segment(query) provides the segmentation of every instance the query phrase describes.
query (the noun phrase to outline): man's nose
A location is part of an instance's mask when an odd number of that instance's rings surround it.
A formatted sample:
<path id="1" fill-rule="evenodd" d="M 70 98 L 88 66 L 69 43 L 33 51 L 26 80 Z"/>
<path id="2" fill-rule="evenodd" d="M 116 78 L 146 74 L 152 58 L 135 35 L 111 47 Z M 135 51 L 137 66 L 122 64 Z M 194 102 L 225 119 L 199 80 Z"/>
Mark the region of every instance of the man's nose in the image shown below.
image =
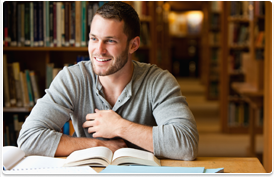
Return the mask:
<path id="1" fill-rule="evenodd" d="M 99 41 L 98 43 L 98 47 L 97 48 L 99 53 L 101 54 L 105 54 L 107 52 L 106 47 L 103 41 Z"/>

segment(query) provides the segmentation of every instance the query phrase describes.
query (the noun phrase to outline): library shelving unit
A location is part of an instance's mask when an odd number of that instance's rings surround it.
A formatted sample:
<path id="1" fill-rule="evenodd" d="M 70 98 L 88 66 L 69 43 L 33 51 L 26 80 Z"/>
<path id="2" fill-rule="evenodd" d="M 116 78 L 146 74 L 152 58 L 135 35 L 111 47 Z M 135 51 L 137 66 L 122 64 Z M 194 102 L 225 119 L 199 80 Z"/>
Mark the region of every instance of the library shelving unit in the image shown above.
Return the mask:
<path id="1" fill-rule="evenodd" d="M 264 12 L 264 3 L 256 2 L 224 2 L 223 9 L 224 10 L 222 23 L 223 39 L 222 49 L 221 72 L 220 80 L 221 84 L 220 89 L 220 101 L 221 109 L 220 114 L 222 131 L 228 133 L 249 133 L 252 125 L 253 127 L 253 132 L 260 133 L 262 132 L 263 110 L 262 106 L 263 92 L 263 64 L 264 60 L 263 55 L 264 48 L 263 45 L 257 46 L 256 45 L 261 44 L 259 37 L 264 30 L 264 17 L 257 12 L 259 11 Z M 256 97 L 259 104 L 255 105 L 251 98 Z M 257 112 L 253 109 L 257 107 Z"/>
<path id="2" fill-rule="evenodd" d="M 48 87 L 47 79 L 48 75 L 47 67 L 53 63 L 54 68 L 61 69 L 65 66 L 64 65 L 77 63 L 79 56 L 85 57 L 89 57 L 87 42 L 89 39 L 86 38 L 86 44 L 82 45 L 78 47 L 69 45 L 69 46 L 64 43 L 60 46 L 47 46 L 45 41 L 43 45 L 34 46 L 21 40 L 15 38 L 19 38 L 20 29 L 23 36 L 31 40 L 31 36 L 35 35 L 35 31 L 34 26 L 36 25 L 37 29 L 41 25 L 43 29 L 47 29 L 46 26 L 50 26 L 50 19 L 43 24 L 35 24 L 30 13 L 40 13 L 30 9 L 35 9 L 34 4 L 42 11 L 39 18 L 48 19 L 44 16 L 51 16 L 45 12 L 45 6 L 46 2 L 39 4 L 43 7 L 38 7 L 38 4 L 35 3 L 28 5 L 32 2 L 5 2 L 4 5 L 7 9 L 4 13 L 4 40 L 3 53 L 8 64 L 19 63 L 21 72 L 25 72 L 25 70 L 34 71 L 37 78 L 37 82 L 41 98 L 45 94 L 44 90 Z M 157 2 L 153 2 L 139 2 L 139 4 L 131 4 L 139 13 L 142 26 L 141 31 L 142 44 L 135 54 L 134 58 L 142 62 L 156 64 L 156 47 L 153 45 L 156 41 L 156 35 L 154 31 L 156 27 L 156 17 L 155 10 Z M 7 137 L 14 129 L 14 117 L 20 122 L 24 121 L 27 115 L 31 112 L 32 106 L 20 106 L 14 105 L 12 106 L 3 106 L 4 122 L 4 133 Z M 64 20 L 51 27 L 56 28 L 56 35 L 60 34 L 59 27 L 63 30 L 63 36 L 59 39 L 63 39 L 65 31 L 66 19 L 71 23 L 72 19 L 76 18 L 77 13 L 72 17 L 71 11 L 67 15 L 66 10 L 66 5 L 72 9 L 73 5 L 76 8 L 81 6 L 76 6 L 76 1 L 70 2 L 61 2 L 61 13 L 57 12 L 57 6 L 52 6 L 56 8 L 56 14 L 62 14 L 60 18 Z M 86 15 L 81 17 L 82 22 L 86 19 L 86 23 L 91 20 L 89 8 L 98 8 L 100 2 L 87 2 L 80 5 L 86 4 Z M 82 34 L 85 27 L 88 35 L 89 26 L 82 26 Z M 74 29 L 71 25 L 69 28 L 75 30 L 76 34 L 76 24 Z M 13 79 L 8 73 L 8 80 Z M 13 143 L 7 143 L 12 145 L 16 144 L 13 139 Z M 12 43 L 14 41 L 20 41 L 16 44 Z M 48 4 L 54 4 L 58 2 L 52 2 Z M 6 101 L 5 96 L 5 91 L 4 94 L 4 101 Z M 33 21 L 27 24 L 26 21 Z M 64 26 L 60 24 L 65 22 Z M 27 47 L 21 44 L 27 44 Z M 44 8 L 45 14 L 42 13 Z M 51 13 L 51 9 L 47 12 Z M 27 12 L 30 16 L 26 16 Z M 18 46 L 19 42 L 22 46 Z M 54 23 L 54 18 L 51 22 Z M 19 27 L 19 22 L 22 27 Z M 25 11 L 27 7 L 29 10 Z M 20 15 L 18 11 L 20 8 Z M 18 21 L 20 17 L 21 22 Z M 51 40 L 50 43 L 55 41 Z M 23 11 L 22 8 L 26 8 Z"/>
<path id="3" fill-rule="evenodd" d="M 205 30 L 204 34 L 205 46 L 204 50 L 206 55 L 204 56 L 205 62 L 205 80 L 204 84 L 206 85 L 206 98 L 209 100 L 218 100 L 219 96 L 220 65 L 221 55 L 221 46 L 222 38 L 221 40 L 222 34 L 221 28 L 222 8 L 222 1 L 212 1 L 207 3 L 205 14 Z"/>
<path id="4" fill-rule="evenodd" d="M 255 156 L 255 134 L 263 132 L 263 83 L 264 59 L 263 54 L 264 48 L 262 44 L 263 40 L 263 36 L 260 37 L 264 31 L 264 15 L 258 13 L 264 13 L 264 3 L 260 2 L 249 2 L 243 1 L 241 2 L 236 1 L 232 2 L 224 2 L 223 8 L 224 12 L 222 23 L 223 38 L 224 40 L 222 45 L 223 57 L 221 64 L 220 93 L 220 101 L 221 109 L 220 114 L 222 131 L 226 133 L 250 133 L 250 145 L 249 154 Z"/>

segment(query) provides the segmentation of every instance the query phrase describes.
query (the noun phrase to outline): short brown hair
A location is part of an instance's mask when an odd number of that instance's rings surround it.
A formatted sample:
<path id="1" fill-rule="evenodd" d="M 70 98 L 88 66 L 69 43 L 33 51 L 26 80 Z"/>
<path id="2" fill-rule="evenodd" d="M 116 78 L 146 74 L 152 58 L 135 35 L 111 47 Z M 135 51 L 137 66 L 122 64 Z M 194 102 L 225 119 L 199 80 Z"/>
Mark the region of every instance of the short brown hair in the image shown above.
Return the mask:
<path id="1" fill-rule="evenodd" d="M 104 18 L 111 19 L 116 19 L 120 21 L 124 20 L 124 32 L 127 36 L 129 41 L 137 36 L 140 36 L 140 21 L 137 13 L 132 6 L 126 3 L 118 1 L 111 1 L 107 3 L 106 3 L 98 9 L 96 13 Z"/>

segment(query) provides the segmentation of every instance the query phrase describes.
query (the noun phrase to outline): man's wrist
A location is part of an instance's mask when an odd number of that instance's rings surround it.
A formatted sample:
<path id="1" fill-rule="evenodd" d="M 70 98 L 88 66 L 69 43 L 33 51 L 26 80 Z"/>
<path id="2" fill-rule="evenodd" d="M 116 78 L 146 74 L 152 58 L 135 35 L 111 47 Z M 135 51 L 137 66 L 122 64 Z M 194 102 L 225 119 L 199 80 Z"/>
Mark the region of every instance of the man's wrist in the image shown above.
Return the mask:
<path id="1" fill-rule="evenodd" d="M 121 138 L 125 137 L 125 132 L 126 134 L 132 125 L 134 123 L 125 119 L 122 119 L 121 123 L 121 127 L 118 129 L 117 134 L 116 132 L 117 137 L 121 137 Z"/>

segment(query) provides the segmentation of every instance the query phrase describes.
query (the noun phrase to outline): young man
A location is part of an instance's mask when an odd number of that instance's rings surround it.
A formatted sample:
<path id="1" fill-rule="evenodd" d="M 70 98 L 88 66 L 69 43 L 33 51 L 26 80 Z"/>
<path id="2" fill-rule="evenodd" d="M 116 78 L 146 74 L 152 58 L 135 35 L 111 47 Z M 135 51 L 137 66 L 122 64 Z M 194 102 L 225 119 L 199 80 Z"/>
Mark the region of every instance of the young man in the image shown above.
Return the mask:
<path id="1" fill-rule="evenodd" d="M 131 55 L 138 49 L 140 42 L 140 22 L 137 14 L 131 6 L 122 2 L 109 2 L 101 7 L 95 15 L 91 24 L 89 46 L 90 61 L 82 62 L 70 67 L 64 67 L 54 80 L 43 98 L 39 99 L 23 126 L 18 139 L 18 145 L 28 154 L 36 154 L 50 156 L 66 156 L 76 150 L 98 146 L 105 146 L 114 151 L 123 147 L 131 147 L 143 149 L 153 152 L 156 156 L 184 160 L 193 160 L 197 155 L 199 138 L 194 118 L 183 96 L 176 80 L 170 73 L 152 65 L 131 61 Z M 75 131 L 76 137 L 67 136 L 60 133 L 61 128 L 71 118 Z"/>

